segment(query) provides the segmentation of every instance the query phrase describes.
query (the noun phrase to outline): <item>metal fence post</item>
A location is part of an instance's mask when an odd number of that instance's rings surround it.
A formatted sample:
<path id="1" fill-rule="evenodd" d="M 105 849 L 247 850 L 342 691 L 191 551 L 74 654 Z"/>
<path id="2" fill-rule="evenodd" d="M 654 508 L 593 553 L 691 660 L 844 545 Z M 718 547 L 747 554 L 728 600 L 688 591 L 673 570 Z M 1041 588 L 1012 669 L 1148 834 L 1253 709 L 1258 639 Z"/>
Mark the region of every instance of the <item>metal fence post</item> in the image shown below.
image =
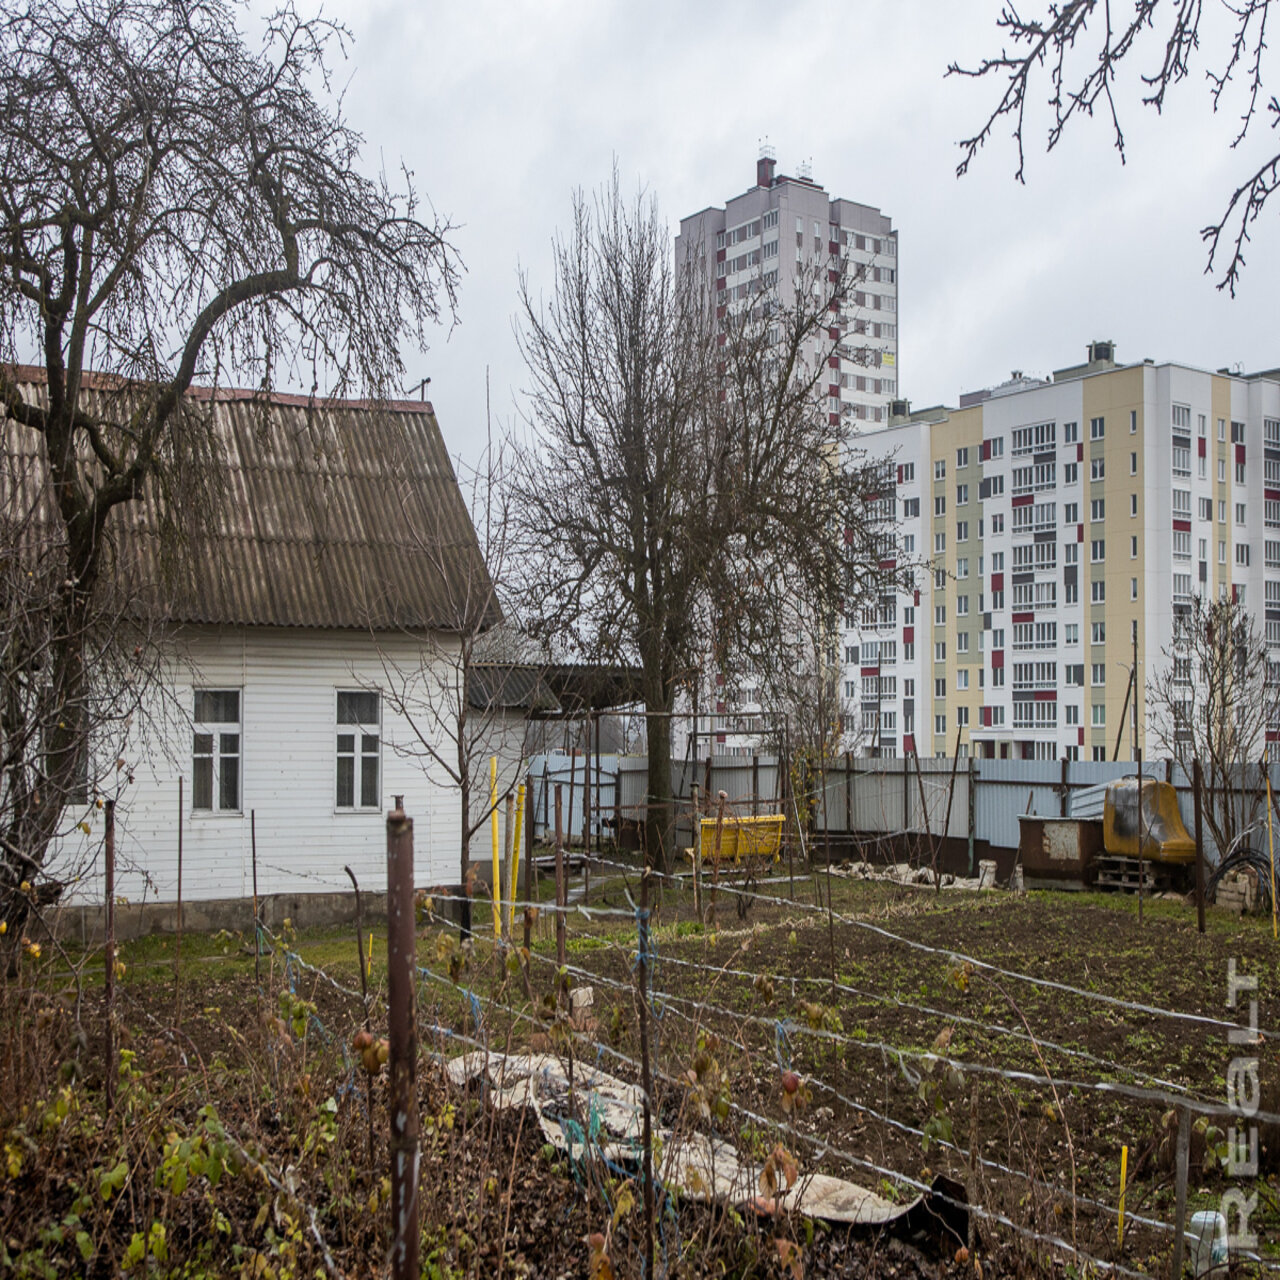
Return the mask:
<path id="1" fill-rule="evenodd" d="M 391 1224 L 392 1228 L 391 1273 L 393 1280 L 417 1280 L 419 1273 L 419 1217 L 417 1197 L 419 1176 L 418 1112 L 416 1092 L 416 1042 L 414 1010 L 415 930 L 413 823 L 403 812 L 403 797 L 396 796 L 394 810 L 387 816 L 388 954 L 389 1051 L 390 1085 Z"/>
<path id="2" fill-rule="evenodd" d="M 116 961 L 115 936 L 115 800 L 108 798 L 105 802 L 104 864 L 105 894 L 104 946 L 105 958 L 105 1043 L 104 1047 L 105 1099 L 106 1108 L 109 1112 L 114 1104 L 118 1072 L 115 1033 L 115 971 Z"/>

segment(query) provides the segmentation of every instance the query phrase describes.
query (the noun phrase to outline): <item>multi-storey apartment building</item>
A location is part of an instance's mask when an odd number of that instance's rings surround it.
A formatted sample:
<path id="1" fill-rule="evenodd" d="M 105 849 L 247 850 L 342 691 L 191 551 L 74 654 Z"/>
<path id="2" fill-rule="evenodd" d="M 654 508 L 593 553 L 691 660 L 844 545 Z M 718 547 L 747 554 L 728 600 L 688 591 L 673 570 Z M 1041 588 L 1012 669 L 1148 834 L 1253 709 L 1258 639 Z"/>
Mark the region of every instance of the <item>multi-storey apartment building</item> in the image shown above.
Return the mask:
<path id="1" fill-rule="evenodd" d="M 1120 738 L 1120 759 L 1131 758 L 1132 742 L 1124 714 L 1135 625 L 1137 629 L 1139 745 L 1144 748 L 1149 725 L 1144 689 L 1172 647 L 1175 617 L 1195 596 L 1230 592 L 1253 613 L 1280 662 L 1280 370 L 1248 376 L 1169 363 L 1117 364 L 1111 343 L 1093 343 L 1086 362 L 1038 380 L 1017 374 L 1005 385 L 961 397 L 960 408 L 897 413 L 887 429 L 862 440 L 869 456 L 884 463 L 903 556 L 921 563 L 916 590 L 889 596 L 845 622 L 843 694 L 846 722 L 860 728 L 862 748 L 875 754 L 968 754 L 1004 758 L 1110 759 Z"/>
<path id="2" fill-rule="evenodd" d="M 777 173 L 773 153 L 766 147 L 757 163 L 756 184 L 721 207 L 711 207 L 682 219 L 676 243 L 676 262 L 704 263 L 718 318 L 762 292 L 773 292 L 785 306 L 799 280 L 826 279 L 833 259 L 841 259 L 851 281 L 845 306 L 833 319 L 830 336 L 839 346 L 828 358 L 828 413 L 852 420 L 860 428 L 888 424 L 890 402 L 898 395 L 898 244 L 891 220 L 876 208 L 845 199 L 833 198 L 802 169 L 797 177 Z"/>

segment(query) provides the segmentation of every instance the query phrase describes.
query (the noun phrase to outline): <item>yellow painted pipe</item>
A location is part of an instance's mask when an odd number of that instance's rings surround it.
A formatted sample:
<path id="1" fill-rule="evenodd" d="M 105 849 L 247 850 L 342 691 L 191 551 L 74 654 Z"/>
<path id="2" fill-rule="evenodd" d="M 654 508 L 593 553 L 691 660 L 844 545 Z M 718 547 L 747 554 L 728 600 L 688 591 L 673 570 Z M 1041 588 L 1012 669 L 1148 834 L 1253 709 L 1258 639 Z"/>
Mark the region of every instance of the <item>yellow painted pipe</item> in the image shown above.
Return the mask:
<path id="1" fill-rule="evenodd" d="M 525 786 L 521 783 L 517 788 L 514 834 L 508 898 L 508 935 L 512 937 L 514 928 L 514 904 L 519 896 L 519 868 L 525 798 Z"/>
<path id="2" fill-rule="evenodd" d="M 492 896 L 494 935 L 496 939 L 501 939 L 501 901 L 499 824 L 497 786 L 497 758 L 495 754 L 490 760 L 490 791 L 492 858 Z"/>
<path id="3" fill-rule="evenodd" d="M 1125 1196 L 1126 1190 L 1128 1146 L 1123 1144 L 1121 1155 L 1120 1184 L 1118 1210 L 1118 1247 L 1122 1249 L 1124 1232 Z"/>

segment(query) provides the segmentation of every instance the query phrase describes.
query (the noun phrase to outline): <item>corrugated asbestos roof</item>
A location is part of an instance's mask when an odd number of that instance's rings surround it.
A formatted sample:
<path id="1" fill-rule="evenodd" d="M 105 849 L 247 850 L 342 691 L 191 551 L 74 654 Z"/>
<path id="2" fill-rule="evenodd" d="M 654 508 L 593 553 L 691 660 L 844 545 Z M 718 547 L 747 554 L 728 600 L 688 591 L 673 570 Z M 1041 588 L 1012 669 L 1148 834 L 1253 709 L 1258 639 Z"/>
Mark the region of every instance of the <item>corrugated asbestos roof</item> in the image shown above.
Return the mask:
<path id="1" fill-rule="evenodd" d="M 423 402 L 316 401 L 284 395 L 265 402 L 248 392 L 194 393 L 189 410 L 209 424 L 221 481 L 209 518 L 191 522 L 176 547 L 161 547 L 157 485 L 150 484 L 141 500 L 116 507 L 107 525 L 113 545 L 114 581 L 150 616 L 181 623 L 392 629 L 461 629 L 478 610 L 489 625 L 500 617 L 474 531 L 431 406 Z M 42 473 L 39 434 L 6 422 L 6 505 L 14 499 L 13 480 Z M 43 381 L 24 382 L 23 395 L 33 402 L 44 402 Z"/>

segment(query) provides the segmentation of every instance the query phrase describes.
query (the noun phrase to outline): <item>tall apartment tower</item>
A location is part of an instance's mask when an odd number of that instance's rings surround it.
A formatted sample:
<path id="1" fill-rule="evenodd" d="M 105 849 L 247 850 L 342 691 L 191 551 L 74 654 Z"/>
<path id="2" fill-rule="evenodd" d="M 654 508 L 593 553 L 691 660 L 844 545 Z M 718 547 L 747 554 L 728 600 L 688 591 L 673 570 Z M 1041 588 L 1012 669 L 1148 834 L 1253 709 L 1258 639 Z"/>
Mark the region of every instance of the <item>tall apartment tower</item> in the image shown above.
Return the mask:
<path id="1" fill-rule="evenodd" d="M 841 257 L 856 274 L 845 309 L 832 317 L 831 338 L 839 340 L 839 353 L 829 358 L 827 385 L 829 415 L 850 420 L 860 429 L 888 424 L 890 404 L 898 395 L 898 244 L 891 220 L 875 207 L 829 196 L 802 165 L 797 177 L 777 173 L 772 150 L 764 147 L 757 163 L 756 184 L 721 207 L 710 207 L 682 219 L 676 243 L 676 262 L 705 261 L 719 318 L 762 290 L 774 290 L 785 304 L 800 273 L 827 270 L 832 257 Z"/>
<path id="2" fill-rule="evenodd" d="M 940 407 L 897 416 L 889 428 L 866 440 L 868 456 L 884 465 L 903 555 L 921 566 L 915 589 L 846 619 L 843 690 L 846 722 L 860 728 L 860 749 L 869 754 L 969 755 L 1009 759 L 1129 760 L 1134 750 L 1128 677 L 1135 627 L 1139 660 L 1137 745 L 1145 749 L 1153 725 L 1146 684 L 1165 670 L 1189 686 L 1194 674 L 1170 665 L 1176 626 L 1195 598 L 1229 595 L 1251 612 L 1280 671 L 1280 369 L 1248 376 L 1153 361 L 1118 364 L 1112 342 L 1094 342 L 1085 361 L 1042 379 L 1017 374 L 1001 386 L 964 395 L 957 409 Z"/>

